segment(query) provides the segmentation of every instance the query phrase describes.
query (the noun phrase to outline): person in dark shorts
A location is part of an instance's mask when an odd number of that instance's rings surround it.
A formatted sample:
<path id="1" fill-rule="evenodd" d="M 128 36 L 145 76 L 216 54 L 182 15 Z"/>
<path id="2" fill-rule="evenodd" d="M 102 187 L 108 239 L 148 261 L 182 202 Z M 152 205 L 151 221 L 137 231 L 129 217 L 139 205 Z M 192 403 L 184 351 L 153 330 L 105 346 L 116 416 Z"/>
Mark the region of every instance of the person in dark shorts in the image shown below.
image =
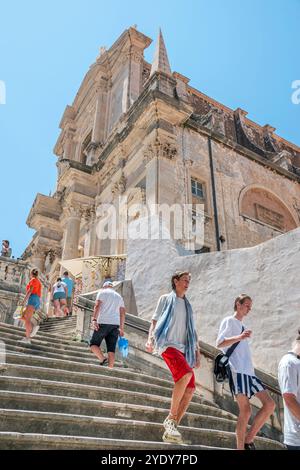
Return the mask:
<path id="1" fill-rule="evenodd" d="M 100 365 L 104 365 L 108 362 L 108 367 L 113 368 L 115 360 L 115 351 L 117 342 L 119 335 L 124 337 L 125 310 L 123 298 L 113 289 L 113 282 L 109 281 L 105 281 L 102 288 L 97 295 L 92 320 L 92 324 L 94 331 L 90 343 L 90 349 L 100 361 Z M 107 356 L 106 358 L 101 350 L 101 344 L 104 338 L 105 340 L 107 348 Z"/>

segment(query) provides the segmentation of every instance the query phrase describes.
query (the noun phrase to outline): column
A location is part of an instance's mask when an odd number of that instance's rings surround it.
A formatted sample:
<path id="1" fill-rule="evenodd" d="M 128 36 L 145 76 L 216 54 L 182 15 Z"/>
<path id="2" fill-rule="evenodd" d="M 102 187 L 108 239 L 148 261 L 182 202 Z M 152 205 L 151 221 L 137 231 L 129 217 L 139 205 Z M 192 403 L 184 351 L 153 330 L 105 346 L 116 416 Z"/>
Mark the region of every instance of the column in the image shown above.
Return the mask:
<path id="1" fill-rule="evenodd" d="M 96 161 L 97 156 L 96 155 L 97 148 L 102 145 L 104 141 L 105 129 L 106 108 L 107 94 L 107 80 L 103 77 L 101 77 L 97 91 L 96 98 L 96 106 L 93 126 L 91 142 L 87 149 L 88 153 L 87 161 L 87 165 L 93 165 Z"/>
<path id="2" fill-rule="evenodd" d="M 85 252 L 84 256 L 90 256 L 95 255 L 96 233 L 95 221 L 96 215 L 94 206 L 92 206 L 85 210 L 84 216 L 87 224 L 87 228 L 85 244 Z"/>
<path id="3" fill-rule="evenodd" d="M 64 212 L 65 216 L 65 230 L 64 243 L 62 257 L 63 260 L 72 259 L 78 257 L 78 249 L 80 230 L 81 218 L 82 212 L 80 207 L 76 206 L 71 206 L 66 208 Z"/>
<path id="4" fill-rule="evenodd" d="M 34 249 L 33 256 L 31 257 L 30 264 L 34 267 L 38 269 L 41 274 L 41 272 L 43 273 L 45 269 L 45 262 L 46 254 L 44 250 L 44 249 L 38 247 Z"/>
<path id="5" fill-rule="evenodd" d="M 74 131 L 72 130 L 67 130 L 66 133 L 64 147 L 63 158 L 66 159 L 72 159 L 73 155 L 73 143 Z"/>

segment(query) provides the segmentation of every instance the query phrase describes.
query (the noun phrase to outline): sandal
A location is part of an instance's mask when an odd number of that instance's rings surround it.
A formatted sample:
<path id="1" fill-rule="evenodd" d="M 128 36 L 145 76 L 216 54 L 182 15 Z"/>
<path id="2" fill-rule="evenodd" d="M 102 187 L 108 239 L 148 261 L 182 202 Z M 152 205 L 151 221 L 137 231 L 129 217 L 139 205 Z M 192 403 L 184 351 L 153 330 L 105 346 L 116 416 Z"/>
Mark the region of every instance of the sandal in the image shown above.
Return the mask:
<path id="1" fill-rule="evenodd" d="M 108 359 L 106 358 L 101 362 L 98 363 L 102 366 L 108 364 Z"/>

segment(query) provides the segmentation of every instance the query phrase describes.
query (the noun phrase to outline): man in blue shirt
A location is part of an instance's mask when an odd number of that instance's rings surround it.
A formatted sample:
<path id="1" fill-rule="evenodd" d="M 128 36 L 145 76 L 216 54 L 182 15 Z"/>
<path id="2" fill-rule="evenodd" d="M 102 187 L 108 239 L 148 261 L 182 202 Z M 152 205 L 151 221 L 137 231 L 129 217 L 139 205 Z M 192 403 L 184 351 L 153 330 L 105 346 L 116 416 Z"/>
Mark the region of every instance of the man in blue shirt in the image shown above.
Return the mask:
<path id="1" fill-rule="evenodd" d="M 67 306 L 69 311 L 69 315 L 72 315 L 72 303 L 74 287 L 74 282 L 70 277 L 69 279 L 69 275 L 68 271 L 65 271 L 63 274 L 62 282 L 64 282 L 67 286 Z"/>

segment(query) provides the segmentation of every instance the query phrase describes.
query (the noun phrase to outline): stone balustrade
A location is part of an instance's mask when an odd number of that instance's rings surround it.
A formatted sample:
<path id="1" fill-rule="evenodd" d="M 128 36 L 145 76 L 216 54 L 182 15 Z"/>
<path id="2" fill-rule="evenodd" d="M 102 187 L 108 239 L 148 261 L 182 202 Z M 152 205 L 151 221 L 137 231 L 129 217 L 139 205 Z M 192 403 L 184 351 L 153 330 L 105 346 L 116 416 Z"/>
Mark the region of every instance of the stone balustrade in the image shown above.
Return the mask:
<path id="1" fill-rule="evenodd" d="M 29 264 L 22 260 L 4 257 L 0 257 L 0 321 L 7 323 L 13 323 L 13 314 L 19 302 L 23 299 L 26 292 L 26 286 L 30 279 L 30 272 L 32 268 Z M 45 311 L 48 288 L 48 283 L 46 277 L 42 275 L 39 278 L 43 286 L 42 295 L 41 309 Z"/>

